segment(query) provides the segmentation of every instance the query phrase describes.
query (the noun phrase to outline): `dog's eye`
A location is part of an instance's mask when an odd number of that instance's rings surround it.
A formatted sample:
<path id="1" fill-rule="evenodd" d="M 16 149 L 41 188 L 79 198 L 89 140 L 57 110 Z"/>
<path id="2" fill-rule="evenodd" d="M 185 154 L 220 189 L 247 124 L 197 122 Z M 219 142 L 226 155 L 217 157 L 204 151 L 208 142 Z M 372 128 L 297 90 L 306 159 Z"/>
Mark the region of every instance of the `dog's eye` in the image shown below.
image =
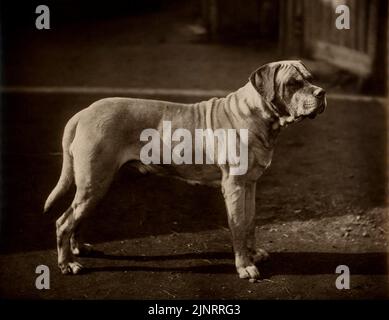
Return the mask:
<path id="1" fill-rule="evenodd" d="M 305 80 L 307 80 L 309 82 L 313 82 L 314 79 L 312 75 L 310 75 L 306 77 Z"/>
<path id="2" fill-rule="evenodd" d="M 287 84 L 288 86 L 295 87 L 299 87 L 301 85 L 301 81 L 299 81 L 295 79 L 292 79 L 288 81 Z"/>

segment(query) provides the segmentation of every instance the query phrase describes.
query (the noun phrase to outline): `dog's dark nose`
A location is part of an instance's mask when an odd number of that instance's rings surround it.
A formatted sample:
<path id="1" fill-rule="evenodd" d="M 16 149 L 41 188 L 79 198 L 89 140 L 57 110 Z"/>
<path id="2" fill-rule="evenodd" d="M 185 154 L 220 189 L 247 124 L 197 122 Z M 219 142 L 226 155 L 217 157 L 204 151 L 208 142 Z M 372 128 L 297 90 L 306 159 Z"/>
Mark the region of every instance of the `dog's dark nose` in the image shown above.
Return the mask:
<path id="1" fill-rule="evenodd" d="M 325 94 L 325 91 L 321 88 L 317 88 L 313 93 L 314 96 L 318 98 L 322 98 Z"/>

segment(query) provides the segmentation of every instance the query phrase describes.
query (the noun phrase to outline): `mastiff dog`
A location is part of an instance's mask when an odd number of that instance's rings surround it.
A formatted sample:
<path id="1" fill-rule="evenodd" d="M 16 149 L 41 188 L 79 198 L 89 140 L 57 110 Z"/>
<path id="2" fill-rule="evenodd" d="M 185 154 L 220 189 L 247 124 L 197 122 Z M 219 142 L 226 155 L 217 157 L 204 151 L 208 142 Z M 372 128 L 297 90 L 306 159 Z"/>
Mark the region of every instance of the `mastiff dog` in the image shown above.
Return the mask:
<path id="1" fill-rule="evenodd" d="M 256 250 L 254 218 L 255 214 L 256 182 L 271 162 L 276 139 L 281 129 L 292 123 L 296 123 L 307 117 L 312 118 L 323 112 L 326 106 L 325 90 L 312 84 L 312 76 L 302 62 L 293 60 L 275 62 L 264 65 L 252 73 L 247 84 L 223 98 L 216 98 L 192 104 L 182 104 L 163 101 L 114 97 L 100 100 L 79 112 L 70 119 L 65 127 L 62 141 L 63 155 L 62 171 L 58 182 L 45 203 L 45 213 L 51 208 L 54 202 L 66 193 L 73 184 L 77 187 L 73 202 L 69 207 L 56 221 L 58 264 L 62 273 L 78 274 L 83 266 L 74 260 L 74 256 L 88 253 L 91 249 L 90 245 L 79 242 L 77 230 L 80 224 L 92 211 L 106 193 L 116 174 L 123 164 L 130 163 L 144 173 L 149 172 L 174 176 L 189 182 L 215 186 L 220 186 L 225 201 L 235 258 L 235 267 L 240 278 L 256 279 L 260 276 L 255 261 L 268 255 L 264 250 Z M 183 163 L 162 164 L 158 162 L 153 163 L 142 161 L 141 154 L 145 144 L 141 137 L 145 129 L 162 134 L 165 122 L 170 123 L 171 129 L 183 129 L 194 135 L 196 130 L 246 130 L 246 138 L 244 144 L 246 148 L 245 170 L 239 174 L 232 174 L 231 168 L 236 167 L 237 163 L 224 158 L 224 161 Z M 237 134 L 235 141 L 241 142 L 242 134 Z M 200 152 L 206 153 L 210 149 L 204 146 Z M 215 158 L 221 157 L 216 149 Z"/>

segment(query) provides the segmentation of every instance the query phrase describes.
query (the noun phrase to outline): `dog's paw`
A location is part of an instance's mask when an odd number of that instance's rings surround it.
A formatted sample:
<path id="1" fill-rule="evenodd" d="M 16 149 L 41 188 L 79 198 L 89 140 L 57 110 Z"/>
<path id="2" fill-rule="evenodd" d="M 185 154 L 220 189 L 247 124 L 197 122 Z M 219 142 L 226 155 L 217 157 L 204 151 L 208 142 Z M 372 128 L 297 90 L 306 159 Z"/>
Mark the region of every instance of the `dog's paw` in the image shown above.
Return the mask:
<path id="1" fill-rule="evenodd" d="M 240 278 L 245 279 L 258 279 L 260 276 L 260 274 L 256 266 L 254 265 L 248 265 L 250 266 L 242 267 L 238 267 L 237 270 L 238 273 Z"/>
<path id="2" fill-rule="evenodd" d="M 69 262 L 67 263 L 59 264 L 59 268 L 60 268 L 62 274 L 78 274 L 82 271 L 83 267 L 80 263 L 76 262 Z"/>
<path id="3" fill-rule="evenodd" d="M 96 251 L 91 244 L 85 243 L 83 243 L 71 248 L 73 256 L 88 256 L 93 255 Z"/>
<path id="4" fill-rule="evenodd" d="M 263 249 L 256 249 L 258 250 L 253 250 L 253 259 L 255 262 L 259 262 L 268 260 L 269 259 L 269 255 L 268 252 Z"/>

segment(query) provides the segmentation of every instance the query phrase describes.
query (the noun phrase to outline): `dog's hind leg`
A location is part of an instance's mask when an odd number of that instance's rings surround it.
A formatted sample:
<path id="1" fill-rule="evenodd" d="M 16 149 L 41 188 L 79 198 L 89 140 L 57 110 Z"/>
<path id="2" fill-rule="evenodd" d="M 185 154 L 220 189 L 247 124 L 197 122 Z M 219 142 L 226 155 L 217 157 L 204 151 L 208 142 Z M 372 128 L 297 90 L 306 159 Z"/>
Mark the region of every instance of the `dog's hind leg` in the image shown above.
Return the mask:
<path id="1" fill-rule="evenodd" d="M 73 261 L 71 253 L 69 250 L 69 240 L 67 236 L 73 226 L 74 222 L 73 214 L 74 210 L 72 206 L 70 206 L 61 217 L 57 219 L 56 224 L 57 245 L 58 257 L 58 265 L 61 270 L 62 274 L 71 273 L 78 273 L 81 269 L 81 265 Z"/>
<path id="2" fill-rule="evenodd" d="M 83 219 L 88 216 L 105 194 L 111 183 L 117 167 L 112 163 L 105 161 L 103 154 L 99 160 L 92 161 L 84 155 L 78 155 L 75 162 L 79 165 L 75 167 L 75 181 L 77 189 L 74 199 L 71 206 L 56 222 L 57 232 L 58 266 L 64 274 L 70 273 L 75 274 L 80 272 L 82 268 L 80 264 L 74 261 L 70 243 L 70 239 L 79 226 Z"/>
<path id="3" fill-rule="evenodd" d="M 70 245 L 72 254 L 75 256 L 88 256 L 96 252 L 96 251 L 91 244 L 80 241 L 82 240 L 80 234 L 80 226 L 78 225 L 75 229 L 71 236 L 70 241 Z"/>
<path id="4" fill-rule="evenodd" d="M 80 272 L 83 267 L 81 265 L 73 260 L 73 256 L 70 244 L 70 238 L 81 222 L 95 207 L 98 202 L 104 195 L 109 185 L 110 181 L 106 181 L 103 189 L 102 185 L 98 185 L 98 188 L 85 188 L 85 186 L 77 186 L 77 191 L 71 207 L 56 221 L 57 233 L 58 264 L 63 274 L 71 273 L 75 274 Z"/>

